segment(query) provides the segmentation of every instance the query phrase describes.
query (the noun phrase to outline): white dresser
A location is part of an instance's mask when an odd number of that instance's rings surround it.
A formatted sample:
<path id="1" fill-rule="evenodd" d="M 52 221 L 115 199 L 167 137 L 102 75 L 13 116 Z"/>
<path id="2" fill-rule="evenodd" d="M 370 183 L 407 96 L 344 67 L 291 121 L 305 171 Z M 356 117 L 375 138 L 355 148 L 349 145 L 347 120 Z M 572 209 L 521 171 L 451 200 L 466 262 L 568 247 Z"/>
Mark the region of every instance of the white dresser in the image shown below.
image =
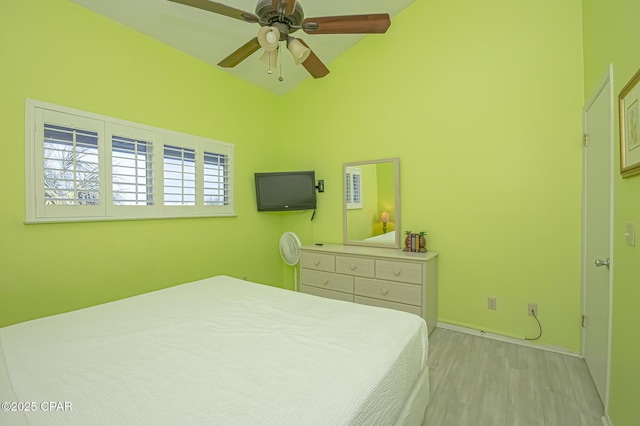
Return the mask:
<path id="1" fill-rule="evenodd" d="M 404 252 L 399 249 L 379 248 L 333 244 L 302 246 L 301 269 L 301 292 L 329 298 L 400 310 L 416 314 L 425 319 L 430 334 L 435 327 L 437 316 L 437 252 L 420 253 Z"/>

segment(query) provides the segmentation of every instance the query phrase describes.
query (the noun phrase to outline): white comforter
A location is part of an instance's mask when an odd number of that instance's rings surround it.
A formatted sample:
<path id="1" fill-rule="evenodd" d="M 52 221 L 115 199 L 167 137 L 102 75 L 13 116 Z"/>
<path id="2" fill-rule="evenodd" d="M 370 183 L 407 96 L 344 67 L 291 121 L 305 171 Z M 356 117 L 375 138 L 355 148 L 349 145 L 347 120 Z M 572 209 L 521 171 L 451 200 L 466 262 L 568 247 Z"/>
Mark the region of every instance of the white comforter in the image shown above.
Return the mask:
<path id="1" fill-rule="evenodd" d="M 24 413 L 0 411 L 0 424 L 17 424 L 22 420 L 31 425 L 362 425 L 395 424 L 415 382 L 426 367 L 427 345 L 426 326 L 421 318 L 411 314 L 315 297 L 248 282 L 225 276 L 219 276 L 73 312 L 31 321 L 0 329 L 0 352 L 4 354 L 5 367 L 0 365 L 0 396 L 9 401 L 34 403 L 37 410 Z M 50 402 L 61 403 L 52 411 Z"/>

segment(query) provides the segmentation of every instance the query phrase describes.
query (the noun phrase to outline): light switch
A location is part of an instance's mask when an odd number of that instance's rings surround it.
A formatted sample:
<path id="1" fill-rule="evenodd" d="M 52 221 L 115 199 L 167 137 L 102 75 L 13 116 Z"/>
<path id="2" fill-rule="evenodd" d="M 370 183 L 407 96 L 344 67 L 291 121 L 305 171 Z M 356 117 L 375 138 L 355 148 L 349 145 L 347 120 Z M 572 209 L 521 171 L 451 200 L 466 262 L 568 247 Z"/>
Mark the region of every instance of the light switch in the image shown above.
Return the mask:
<path id="1" fill-rule="evenodd" d="M 631 246 L 635 246 L 635 227 L 634 223 L 632 223 L 628 222 L 627 224 L 626 222 L 626 230 L 625 234 L 626 240 L 627 245 Z"/>

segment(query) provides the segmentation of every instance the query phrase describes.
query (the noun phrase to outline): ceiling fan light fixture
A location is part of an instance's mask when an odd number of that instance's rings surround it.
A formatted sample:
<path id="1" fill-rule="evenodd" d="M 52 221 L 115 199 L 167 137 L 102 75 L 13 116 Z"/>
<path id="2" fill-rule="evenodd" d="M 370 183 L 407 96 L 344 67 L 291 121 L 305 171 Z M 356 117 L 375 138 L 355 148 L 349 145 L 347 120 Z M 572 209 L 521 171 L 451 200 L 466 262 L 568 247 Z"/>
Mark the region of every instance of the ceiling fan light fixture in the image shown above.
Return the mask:
<path id="1" fill-rule="evenodd" d="M 277 68 L 278 51 L 277 49 L 274 51 L 267 51 L 265 50 L 264 52 L 259 59 L 259 60 L 265 64 L 271 69 Z"/>
<path id="2" fill-rule="evenodd" d="M 295 64 L 298 65 L 302 63 L 310 56 L 311 50 L 300 42 L 297 38 L 289 38 L 287 42 L 287 48 L 290 52 L 293 57 Z"/>
<path id="3" fill-rule="evenodd" d="M 262 26 L 258 32 L 258 41 L 261 47 L 267 51 L 275 51 L 278 47 L 278 43 L 280 39 L 280 31 L 274 27 Z"/>

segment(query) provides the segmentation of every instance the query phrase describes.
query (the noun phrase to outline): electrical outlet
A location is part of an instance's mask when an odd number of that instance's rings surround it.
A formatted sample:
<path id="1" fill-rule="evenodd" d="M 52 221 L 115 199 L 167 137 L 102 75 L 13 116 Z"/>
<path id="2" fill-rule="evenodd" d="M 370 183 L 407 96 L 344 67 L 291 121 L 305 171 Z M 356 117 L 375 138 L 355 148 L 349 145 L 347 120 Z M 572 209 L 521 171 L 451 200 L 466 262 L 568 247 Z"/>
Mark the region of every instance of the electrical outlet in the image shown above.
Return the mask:
<path id="1" fill-rule="evenodd" d="M 487 300 L 487 305 L 488 309 L 492 310 L 496 310 L 497 308 L 497 299 L 493 297 L 489 297 Z"/>
<path id="2" fill-rule="evenodd" d="M 538 305 L 533 303 L 529 303 L 528 306 L 528 311 L 527 311 L 529 316 L 534 316 L 534 312 L 536 317 L 538 316 Z"/>

